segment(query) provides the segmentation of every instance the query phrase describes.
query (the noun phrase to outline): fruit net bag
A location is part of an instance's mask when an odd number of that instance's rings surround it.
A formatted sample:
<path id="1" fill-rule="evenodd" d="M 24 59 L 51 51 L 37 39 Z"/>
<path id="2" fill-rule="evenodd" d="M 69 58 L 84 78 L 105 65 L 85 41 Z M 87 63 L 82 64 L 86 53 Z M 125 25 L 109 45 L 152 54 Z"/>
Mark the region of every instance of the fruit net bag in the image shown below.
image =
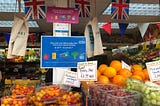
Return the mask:
<path id="1" fill-rule="evenodd" d="M 2 97 L 1 100 L 1 106 L 26 106 L 27 102 L 27 98 L 24 96 L 4 96 L 6 97 Z"/>
<path id="2" fill-rule="evenodd" d="M 40 87 L 30 99 L 29 101 L 31 102 L 28 104 L 32 104 L 32 103 L 37 106 L 38 105 L 44 105 L 44 106 L 48 104 L 57 104 L 57 98 L 66 92 L 68 91 L 65 89 L 61 89 L 59 85 L 50 85 L 48 86 Z"/>
<path id="3" fill-rule="evenodd" d="M 117 89 L 119 90 L 115 90 L 108 92 L 108 93 L 105 98 L 105 106 L 141 106 L 141 100 L 142 102 L 141 98 L 141 94 L 137 91 L 133 91 L 125 89 Z"/>

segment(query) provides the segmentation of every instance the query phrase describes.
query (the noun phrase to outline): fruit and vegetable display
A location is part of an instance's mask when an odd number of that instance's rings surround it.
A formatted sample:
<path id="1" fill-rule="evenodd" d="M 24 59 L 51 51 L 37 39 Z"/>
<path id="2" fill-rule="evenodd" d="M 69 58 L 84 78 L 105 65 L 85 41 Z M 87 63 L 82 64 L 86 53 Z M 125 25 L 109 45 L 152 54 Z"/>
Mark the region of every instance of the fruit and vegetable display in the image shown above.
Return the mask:
<path id="1" fill-rule="evenodd" d="M 104 106 L 141 106 L 141 94 L 139 92 L 135 91 L 131 91 L 124 89 L 121 89 L 117 90 L 111 91 L 106 94 L 105 99 L 106 105 Z"/>
<path id="2" fill-rule="evenodd" d="M 96 106 L 98 105 L 103 106 L 105 106 L 106 101 L 106 97 L 107 93 L 111 91 L 120 89 L 120 87 L 114 84 L 100 84 L 97 83 L 89 85 L 89 94 L 91 99 L 94 100 L 95 100 L 94 103 Z"/>
<path id="3" fill-rule="evenodd" d="M 141 81 L 131 79 L 127 79 L 126 83 L 126 87 L 131 90 L 135 90 L 141 92 L 143 100 L 141 101 L 143 101 L 142 105 L 145 106 L 160 106 L 160 97 L 159 99 L 160 95 L 160 86 L 154 83 L 150 82 L 149 81 L 149 85 L 148 82 L 145 83 Z"/>
<path id="4" fill-rule="evenodd" d="M 81 102 L 81 94 L 78 92 L 69 91 L 65 89 L 60 88 L 60 86 L 58 85 L 48 85 L 50 86 L 41 87 L 37 92 L 36 90 L 35 94 L 28 99 L 28 105 L 32 105 L 34 104 L 36 106 L 55 106 L 60 105 L 64 106 L 62 105 L 68 106 L 72 104 L 76 105 L 75 104 L 77 105 L 75 106 L 80 106 Z"/>
<path id="5" fill-rule="evenodd" d="M 40 58 L 40 49 L 36 48 L 27 48 L 25 55 L 26 56 L 18 56 L 15 58 L 6 60 L 9 62 L 14 62 L 18 63 L 23 62 L 39 62 Z M 8 51 L 7 49 L 5 52 L 5 56 L 7 57 Z"/>
<path id="6" fill-rule="evenodd" d="M 20 96 L 24 96 L 31 95 L 29 96 L 33 95 L 35 88 L 35 86 L 34 85 L 30 86 L 24 85 L 17 85 L 19 84 L 16 85 L 12 87 L 12 92 L 11 90 L 12 94 L 13 95 Z"/>
<path id="7" fill-rule="evenodd" d="M 160 60 L 160 53 L 159 55 L 160 48 L 156 47 L 156 44 L 145 45 L 145 43 L 142 45 L 143 44 L 126 47 L 125 49 L 122 48 L 113 50 L 113 56 L 116 60 L 116 58 L 128 60 L 127 61 L 132 64 L 138 63 L 143 64 L 147 62 L 156 60 Z"/>
<path id="8" fill-rule="evenodd" d="M 115 84 L 122 87 L 124 86 L 127 78 L 131 78 L 143 81 L 149 81 L 149 75 L 147 69 L 142 67 L 142 66 L 138 64 L 134 64 L 132 65 L 130 70 L 125 68 L 122 68 L 122 62 L 118 60 L 112 60 L 110 64 L 109 65 L 103 64 L 100 65 L 97 70 L 97 77 L 98 81 L 97 82 L 101 84 Z"/>
<path id="9" fill-rule="evenodd" d="M 27 102 L 27 98 L 22 96 L 18 97 L 14 96 L 6 96 L 2 98 L 1 101 L 1 106 L 26 106 Z"/>

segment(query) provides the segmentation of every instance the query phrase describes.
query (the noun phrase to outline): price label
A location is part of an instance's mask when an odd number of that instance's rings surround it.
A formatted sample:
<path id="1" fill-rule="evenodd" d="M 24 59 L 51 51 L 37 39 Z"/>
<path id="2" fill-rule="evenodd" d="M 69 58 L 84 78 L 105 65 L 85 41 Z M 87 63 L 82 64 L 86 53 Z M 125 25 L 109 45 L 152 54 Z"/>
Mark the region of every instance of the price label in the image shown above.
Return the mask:
<path id="1" fill-rule="evenodd" d="M 87 62 L 79 62 L 77 66 L 77 79 L 81 81 L 97 81 L 97 61 L 89 61 Z"/>
<path id="2" fill-rule="evenodd" d="M 121 61 L 122 65 L 122 68 L 127 68 L 125 69 L 131 70 L 131 66 L 130 66 L 126 63 L 123 61 Z"/>
<path id="3" fill-rule="evenodd" d="M 146 64 L 149 75 L 151 81 L 159 81 L 160 79 L 160 59 L 159 61 L 147 62 Z"/>
<path id="4" fill-rule="evenodd" d="M 80 82 L 81 81 L 77 80 L 77 72 L 69 71 L 65 71 L 64 78 L 63 76 L 62 84 L 76 87 L 80 87 Z"/>

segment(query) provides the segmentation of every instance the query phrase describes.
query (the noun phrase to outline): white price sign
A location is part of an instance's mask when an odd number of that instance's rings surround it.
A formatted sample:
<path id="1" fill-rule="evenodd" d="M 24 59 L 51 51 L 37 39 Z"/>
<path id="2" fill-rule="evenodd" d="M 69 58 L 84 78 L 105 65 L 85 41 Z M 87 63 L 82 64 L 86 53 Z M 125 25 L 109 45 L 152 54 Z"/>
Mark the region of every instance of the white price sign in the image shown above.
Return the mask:
<path id="1" fill-rule="evenodd" d="M 147 69 L 149 73 L 150 80 L 153 81 L 159 81 L 160 79 L 160 60 L 158 61 L 148 62 L 146 63 Z"/>
<path id="2" fill-rule="evenodd" d="M 131 70 L 131 66 L 130 66 L 126 63 L 123 61 L 121 61 L 122 65 L 122 68 L 127 68 L 125 69 Z"/>
<path id="3" fill-rule="evenodd" d="M 77 80 L 77 72 L 69 71 L 65 71 L 64 77 L 62 81 L 62 84 L 76 87 L 80 87 L 80 82 L 81 81 Z"/>
<path id="4" fill-rule="evenodd" d="M 86 62 L 78 62 L 77 69 L 77 79 L 81 81 L 97 81 L 97 61 L 88 61 Z"/>

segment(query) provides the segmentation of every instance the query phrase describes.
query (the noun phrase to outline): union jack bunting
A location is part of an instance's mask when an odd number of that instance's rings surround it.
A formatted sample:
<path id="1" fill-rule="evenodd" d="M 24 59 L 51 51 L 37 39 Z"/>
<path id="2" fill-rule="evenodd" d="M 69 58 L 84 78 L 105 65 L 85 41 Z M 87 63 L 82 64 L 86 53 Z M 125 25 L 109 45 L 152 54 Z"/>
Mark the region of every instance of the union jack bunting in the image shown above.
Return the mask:
<path id="1" fill-rule="evenodd" d="M 112 0 L 111 16 L 111 19 L 116 19 L 125 20 L 129 19 L 129 4 L 130 0 Z"/>
<path id="2" fill-rule="evenodd" d="M 75 0 L 75 8 L 78 8 L 79 10 L 79 17 L 85 17 L 83 18 L 88 17 L 90 16 L 90 0 Z"/>
<path id="3" fill-rule="evenodd" d="M 45 12 L 46 14 L 45 4 L 45 0 L 24 0 L 25 9 L 26 19 L 43 19 L 47 16 L 46 15 Z"/>

